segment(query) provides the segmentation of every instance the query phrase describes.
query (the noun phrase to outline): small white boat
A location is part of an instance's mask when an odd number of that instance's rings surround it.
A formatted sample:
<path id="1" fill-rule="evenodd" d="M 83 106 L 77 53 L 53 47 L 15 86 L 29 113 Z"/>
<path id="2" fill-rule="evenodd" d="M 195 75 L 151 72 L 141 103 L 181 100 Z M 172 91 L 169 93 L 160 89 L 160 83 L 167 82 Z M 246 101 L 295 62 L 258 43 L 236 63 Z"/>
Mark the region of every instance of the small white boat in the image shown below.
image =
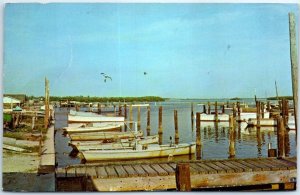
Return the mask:
<path id="1" fill-rule="evenodd" d="M 72 141 L 76 141 L 101 140 L 115 140 L 123 138 L 135 138 L 143 136 L 143 132 L 142 131 L 134 132 L 128 131 L 130 132 L 101 132 L 83 133 L 75 133 L 69 134 L 69 136 Z"/>
<path id="2" fill-rule="evenodd" d="M 154 158 L 173 156 L 180 155 L 185 155 L 195 153 L 195 149 L 196 147 L 195 143 L 184 143 L 176 145 L 169 146 L 171 145 L 164 145 L 152 144 L 145 147 L 141 145 L 136 145 L 139 147 L 135 149 L 115 150 L 104 150 L 86 151 L 82 151 L 80 154 L 80 158 L 81 158 L 86 162 L 92 161 L 111 160 L 141 159 Z"/>
<path id="3" fill-rule="evenodd" d="M 257 117 L 256 113 L 254 112 L 241 112 L 240 115 L 240 119 L 241 121 L 245 121 L 245 122 L 249 120 L 250 119 L 256 119 Z M 270 113 L 268 112 L 264 112 L 264 119 L 268 119 L 270 115 Z M 238 120 L 238 113 L 236 116 Z"/>
<path id="4" fill-rule="evenodd" d="M 73 115 L 69 114 L 68 117 L 68 123 L 89 123 L 106 122 L 124 122 L 124 117 L 108 116 L 99 115 L 91 116 L 87 116 Z"/>
<path id="5" fill-rule="evenodd" d="M 260 126 L 277 126 L 277 121 L 273 119 L 269 119 L 263 118 L 265 119 L 261 119 L 260 122 Z M 248 123 L 248 126 L 257 126 L 257 119 L 250 118 L 247 123 Z"/>
<path id="6" fill-rule="evenodd" d="M 121 131 L 121 125 L 115 124 L 104 124 L 101 126 L 93 126 L 91 127 L 84 125 L 80 127 L 75 128 L 73 127 L 64 127 L 63 130 L 66 131 L 64 132 L 69 134 L 76 133 L 83 133 L 96 132 L 100 132 L 117 131 Z"/>
<path id="7" fill-rule="evenodd" d="M 149 104 L 132 104 L 132 107 L 145 107 L 149 106 Z"/>
<path id="8" fill-rule="evenodd" d="M 216 117 L 216 115 L 214 114 L 209 114 L 201 113 L 200 117 L 200 121 L 215 121 Z M 218 114 L 218 121 L 222 122 L 229 121 L 229 115 L 227 114 Z"/>

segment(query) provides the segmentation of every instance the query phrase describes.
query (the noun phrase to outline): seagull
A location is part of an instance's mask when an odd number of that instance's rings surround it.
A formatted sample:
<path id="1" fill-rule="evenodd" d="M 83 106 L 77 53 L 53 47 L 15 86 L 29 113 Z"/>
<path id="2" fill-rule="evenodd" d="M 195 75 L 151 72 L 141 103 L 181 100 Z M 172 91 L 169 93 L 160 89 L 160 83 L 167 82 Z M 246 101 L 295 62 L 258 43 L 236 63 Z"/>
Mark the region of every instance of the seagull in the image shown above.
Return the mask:
<path id="1" fill-rule="evenodd" d="M 147 72 L 144 72 L 144 75 L 147 75 Z"/>
<path id="2" fill-rule="evenodd" d="M 110 79 L 112 82 L 112 78 L 108 75 L 104 73 L 102 73 L 100 74 L 104 77 L 104 81 L 105 83 L 107 79 Z"/>

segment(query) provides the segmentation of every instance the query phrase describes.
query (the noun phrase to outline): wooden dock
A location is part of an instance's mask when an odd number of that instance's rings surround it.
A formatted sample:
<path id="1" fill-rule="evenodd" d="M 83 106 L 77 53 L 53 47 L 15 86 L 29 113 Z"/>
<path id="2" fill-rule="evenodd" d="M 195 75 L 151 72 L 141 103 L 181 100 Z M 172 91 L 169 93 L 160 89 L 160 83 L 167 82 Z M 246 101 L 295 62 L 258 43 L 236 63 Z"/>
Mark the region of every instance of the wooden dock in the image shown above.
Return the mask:
<path id="1" fill-rule="evenodd" d="M 148 191 L 171 190 L 176 190 L 176 162 L 140 163 L 127 162 L 121 163 L 107 163 L 84 165 L 74 165 L 56 169 L 57 185 L 58 188 L 63 188 L 64 181 L 70 185 L 70 181 L 74 183 L 79 182 L 80 186 L 79 191 L 91 190 L 102 191 Z M 295 189 L 297 170 L 297 163 L 296 156 L 292 158 L 263 158 L 241 159 L 215 160 L 203 160 L 185 161 L 189 164 L 190 170 L 191 189 L 207 189 L 225 187 L 235 187 L 259 185 L 263 185 L 270 184 L 274 190 L 282 186 L 280 189 Z M 71 191 L 75 191 L 74 187 Z"/>

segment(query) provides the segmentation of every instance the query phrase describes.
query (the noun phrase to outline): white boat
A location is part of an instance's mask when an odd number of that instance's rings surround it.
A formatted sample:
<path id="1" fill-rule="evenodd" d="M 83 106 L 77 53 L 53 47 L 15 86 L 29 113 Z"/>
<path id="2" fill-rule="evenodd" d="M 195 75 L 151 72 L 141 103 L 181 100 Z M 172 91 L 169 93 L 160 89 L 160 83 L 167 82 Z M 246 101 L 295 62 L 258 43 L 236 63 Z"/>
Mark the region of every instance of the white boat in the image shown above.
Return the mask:
<path id="1" fill-rule="evenodd" d="M 132 104 L 132 107 L 148 107 L 150 105 L 148 104 Z"/>
<path id="2" fill-rule="evenodd" d="M 260 120 L 260 126 L 277 126 L 277 121 L 273 119 L 264 119 L 266 118 Z M 247 123 L 248 123 L 248 126 L 257 126 L 257 119 L 250 118 Z"/>
<path id="3" fill-rule="evenodd" d="M 216 117 L 216 115 L 214 114 L 209 114 L 201 113 L 200 116 L 200 121 L 215 121 Z M 223 122 L 221 121 L 225 122 L 223 121 L 229 121 L 229 115 L 227 114 L 218 114 L 218 121 Z"/>
<path id="4" fill-rule="evenodd" d="M 245 122 L 249 120 L 250 119 L 256 119 L 257 117 L 256 113 L 254 112 L 241 112 L 240 115 L 240 119 L 241 121 L 245 121 Z M 264 119 L 268 119 L 270 115 L 270 113 L 268 112 L 264 112 Z M 238 120 L 238 113 L 236 117 L 237 117 Z"/>
<path id="5" fill-rule="evenodd" d="M 73 115 L 69 114 L 68 117 L 68 123 L 89 123 L 106 122 L 124 122 L 124 117 L 110 116 L 97 115 L 93 116 L 87 116 Z"/>
<path id="6" fill-rule="evenodd" d="M 119 131 L 121 131 L 121 125 L 115 124 L 104 124 L 101 126 L 93 126 L 91 127 L 84 125 L 80 127 L 64 127 L 63 130 L 66 131 L 64 132 L 69 134 L 76 133 L 81 133 L 96 132 Z"/>
<path id="7" fill-rule="evenodd" d="M 76 141 L 101 140 L 115 140 L 123 138 L 135 138 L 143 136 L 143 132 L 142 131 L 134 132 L 128 131 L 130 132 L 101 132 L 83 133 L 75 133 L 69 134 L 69 136 L 72 141 Z"/>
<path id="8" fill-rule="evenodd" d="M 181 155 L 185 155 L 195 153 L 195 149 L 196 147 L 195 143 L 183 143 L 181 144 L 175 145 L 169 146 L 171 145 L 165 145 L 151 144 L 146 147 L 144 147 L 141 145 L 136 145 L 140 147 L 135 149 L 117 150 L 103 150 L 87 151 L 83 151 L 80 153 L 80 157 L 86 162 L 92 161 L 111 160 L 126 160 L 138 159 L 155 158 L 172 156 Z"/>

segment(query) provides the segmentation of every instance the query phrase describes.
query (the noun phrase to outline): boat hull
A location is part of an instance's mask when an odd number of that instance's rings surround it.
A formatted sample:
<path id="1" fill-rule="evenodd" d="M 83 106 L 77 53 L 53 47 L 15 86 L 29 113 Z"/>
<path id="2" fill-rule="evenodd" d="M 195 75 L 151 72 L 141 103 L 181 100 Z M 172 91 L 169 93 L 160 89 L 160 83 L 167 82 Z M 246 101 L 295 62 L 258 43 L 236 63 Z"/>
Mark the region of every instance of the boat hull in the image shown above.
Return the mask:
<path id="1" fill-rule="evenodd" d="M 115 140 L 123 138 L 132 138 L 144 136 L 142 131 L 138 131 L 137 133 L 133 132 L 103 132 L 85 133 L 74 133 L 69 135 L 70 139 L 73 141 L 79 141 L 100 140 Z"/>

